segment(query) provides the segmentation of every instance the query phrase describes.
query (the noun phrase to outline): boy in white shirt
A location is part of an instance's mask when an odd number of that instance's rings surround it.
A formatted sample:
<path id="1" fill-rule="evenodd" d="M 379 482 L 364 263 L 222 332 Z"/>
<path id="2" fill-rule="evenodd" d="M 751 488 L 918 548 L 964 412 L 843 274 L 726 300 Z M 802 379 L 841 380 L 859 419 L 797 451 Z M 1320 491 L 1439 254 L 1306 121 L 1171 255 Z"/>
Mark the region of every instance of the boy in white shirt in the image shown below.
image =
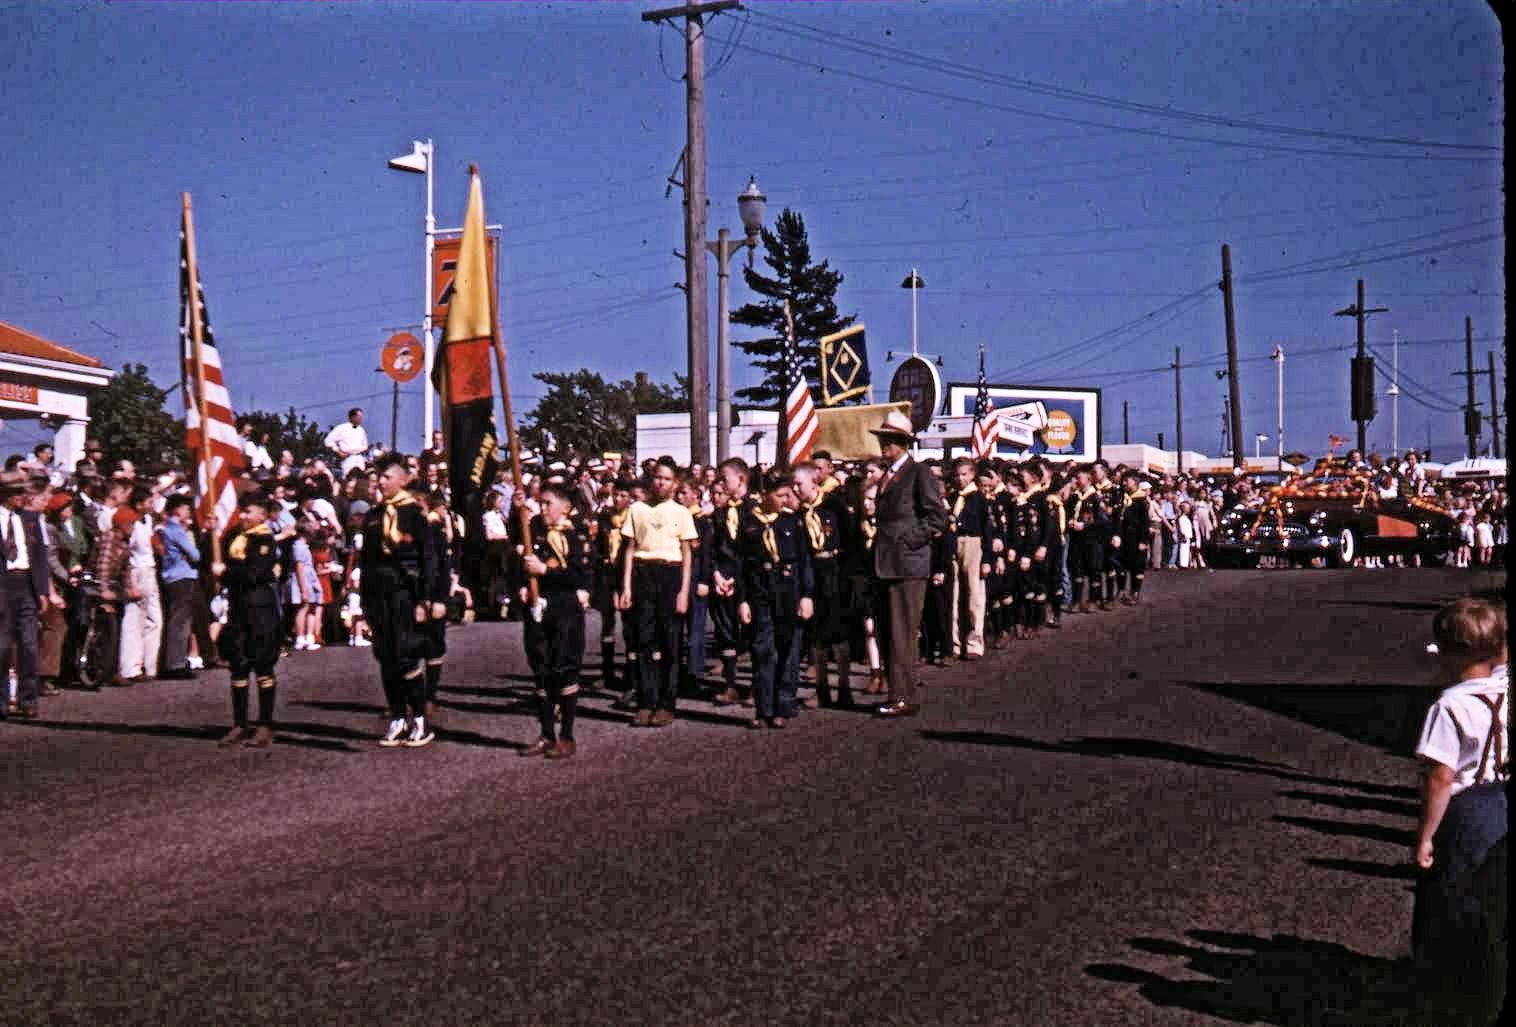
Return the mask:
<path id="1" fill-rule="evenodd" d="M 1506 961 L 1505 920 L 1505 855 L 1508 716 L 1507 619 L 1503 606 L 1481 600 L 1461 599 L 1442 608 L 1434 618 L 1433 631 L 1441 674 L 1449 684 L 1428 711 L 1415 753 L 1423 766 L 1423 797 L 1413 861 L 1419 869 L 1412 930 L 1417 992 L 1431 1022 L 1493 1022 L 1490 1013 L 1503 1002 Z"/>

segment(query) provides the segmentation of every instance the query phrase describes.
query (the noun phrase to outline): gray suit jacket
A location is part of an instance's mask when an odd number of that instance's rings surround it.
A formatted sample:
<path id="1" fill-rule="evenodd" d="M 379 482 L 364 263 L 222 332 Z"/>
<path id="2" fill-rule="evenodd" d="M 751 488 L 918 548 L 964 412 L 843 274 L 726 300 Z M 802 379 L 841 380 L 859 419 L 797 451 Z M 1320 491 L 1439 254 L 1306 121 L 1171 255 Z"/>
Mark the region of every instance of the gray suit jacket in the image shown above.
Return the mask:
<path id="1" fill-rule="evenodd" d="M 931 543 L 934 536 L 948 530 L 948 512 L 942 497 L 941 484 L 929 470 L 908 457 L 900 470 L 879 493 L 877 499 L 877 533 L 874 545 L 875 575 L 882 580 L 930 577 Z"/>

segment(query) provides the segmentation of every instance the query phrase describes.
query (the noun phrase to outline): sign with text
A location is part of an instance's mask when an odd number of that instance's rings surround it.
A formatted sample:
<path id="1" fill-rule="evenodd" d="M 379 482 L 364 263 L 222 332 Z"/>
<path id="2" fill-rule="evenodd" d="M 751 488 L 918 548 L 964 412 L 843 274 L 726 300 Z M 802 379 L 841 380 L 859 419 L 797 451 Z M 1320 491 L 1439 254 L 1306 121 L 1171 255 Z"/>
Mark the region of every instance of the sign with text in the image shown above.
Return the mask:
<path id="1" fill-rule="evenodd" d="M 0 381 L 0 401 L 35 405 L 39 402 L 37 386 L 26 384 Z"/>
<path id="2" fill-rule="evenodd" d="M 440 329 L 446 325 L 448 306 L 452 296 L 454 279 L 462 237 L 436 238 L 433 251 L 433 287 L 434 293 L 432 315 L 433 326 Z M 491 284 L 497 282 L 496 271 L 496 236 L 486 235 L 488 277 Z"/>
<path id="3" fill-rule="evenodd" d="M 1001 420 L 1002 432 L 994 453 L 998 456 L 1011 459 L 1041 454 L 1051 459 L 1087 462 L 1099 458 L 1100 417 L 1100 390 L 989 384 L 987 388 L 995 414 Z M 947 390 L 946 413 L 950 416 L 972 416 L 977 386 L 973 383 L 952 383 Z"/>

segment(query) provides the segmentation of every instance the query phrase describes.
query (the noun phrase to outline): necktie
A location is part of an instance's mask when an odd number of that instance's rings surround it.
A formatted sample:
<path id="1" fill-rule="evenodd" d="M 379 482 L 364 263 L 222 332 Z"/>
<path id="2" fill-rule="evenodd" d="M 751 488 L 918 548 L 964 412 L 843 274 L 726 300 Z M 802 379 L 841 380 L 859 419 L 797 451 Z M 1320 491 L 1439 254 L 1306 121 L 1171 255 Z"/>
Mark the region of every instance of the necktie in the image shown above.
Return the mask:
<path id="1" fill-rule="evenodd" d="M 9 562 L 14 562 L 18 556 L 18 549 L 15 537 L 15 528 L 13 514 L 7 510 L 0 522 L 0 529 L 3 529 L 3 546 L 5 559 Z"/>

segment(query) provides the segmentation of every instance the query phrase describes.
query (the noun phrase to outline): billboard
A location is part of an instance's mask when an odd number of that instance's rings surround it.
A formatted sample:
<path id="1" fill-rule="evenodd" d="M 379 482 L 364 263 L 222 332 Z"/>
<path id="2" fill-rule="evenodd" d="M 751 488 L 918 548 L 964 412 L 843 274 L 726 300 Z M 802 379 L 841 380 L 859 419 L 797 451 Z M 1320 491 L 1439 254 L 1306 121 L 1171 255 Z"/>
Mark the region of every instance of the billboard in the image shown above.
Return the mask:
<path id="1" fill-rule="evenodd" d="M 1002 421 L 1001 437 L 994 454 L 1007 459 L 1042 455 L 1049 459 L 1086 462 L 1098 459 L 1100 446 L 1100 390 L 1086 389 L 990 384 L 987 388 L 993 411 Z M 948 386 L 945 415 L 951 417 L 971 417 L 978 385 L 972 383 L 953 383 Z M 953 446 L 949 455 L 969 452 L 966 439 L 962 446 Z"/>

